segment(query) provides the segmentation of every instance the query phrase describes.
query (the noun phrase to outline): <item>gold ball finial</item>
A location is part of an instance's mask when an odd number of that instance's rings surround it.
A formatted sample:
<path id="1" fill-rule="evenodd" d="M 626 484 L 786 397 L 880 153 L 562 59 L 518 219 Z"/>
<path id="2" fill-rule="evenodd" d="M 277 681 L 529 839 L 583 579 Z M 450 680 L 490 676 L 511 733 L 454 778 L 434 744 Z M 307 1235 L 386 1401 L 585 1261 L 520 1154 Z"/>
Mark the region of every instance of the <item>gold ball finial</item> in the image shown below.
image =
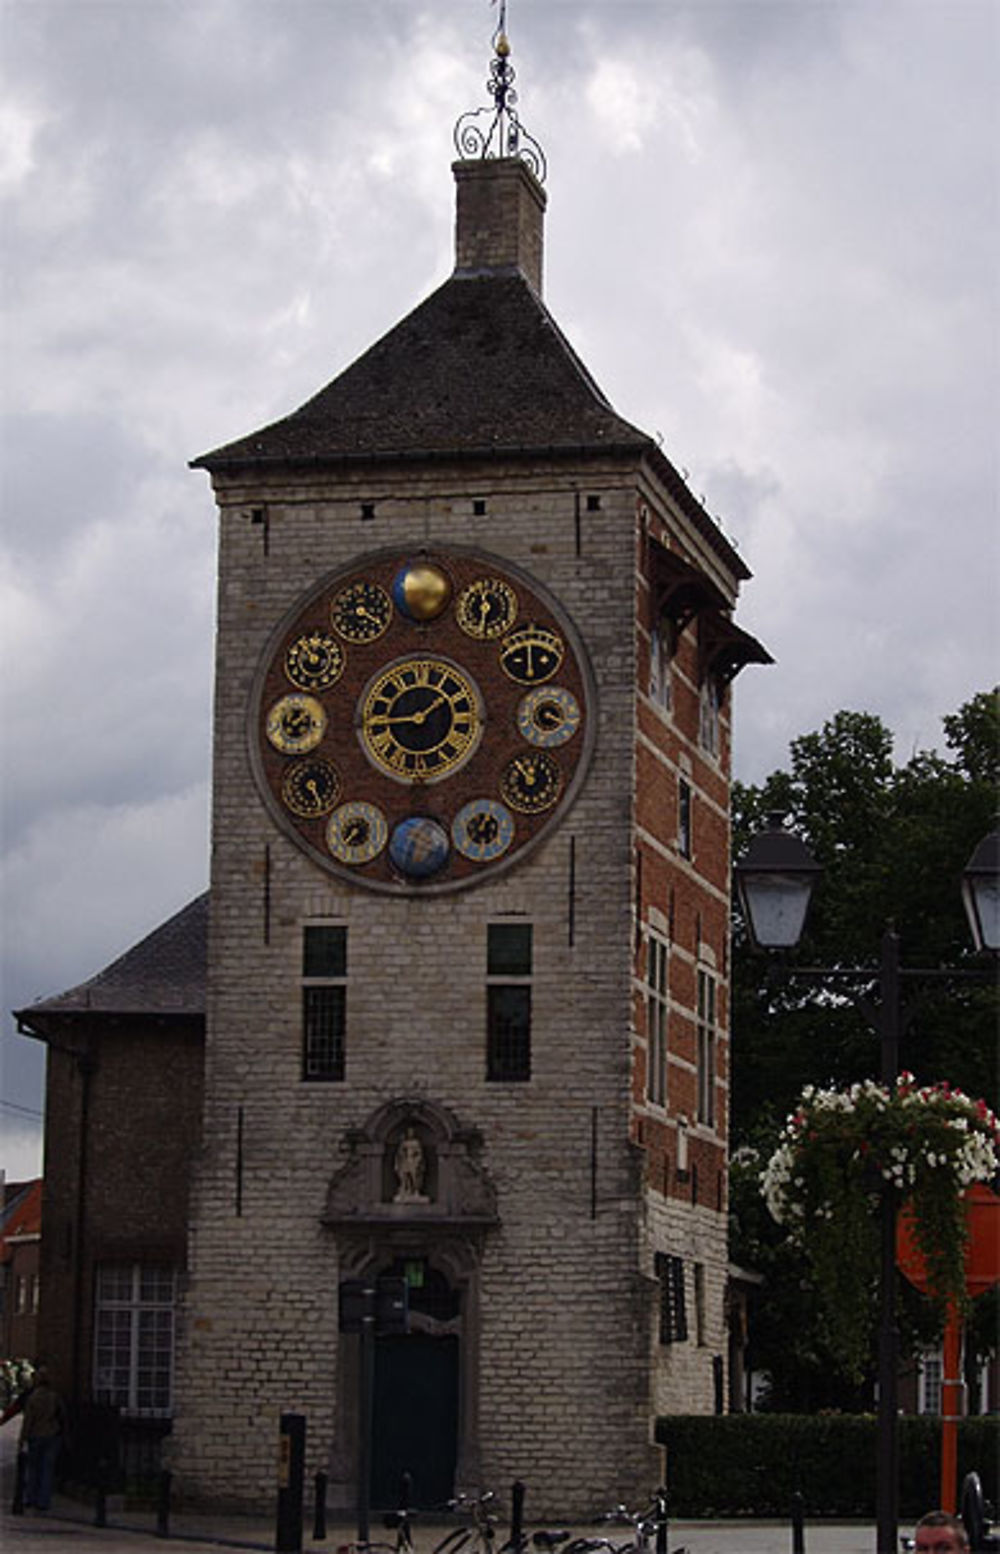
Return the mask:
<path id="1" fill-rule="evenodd" d="M 507 58 L 511 51 L 510 44 L 505 33 L 501 31 L 497 37 L 495 46 L 498 57 L 503 58 Z"/>

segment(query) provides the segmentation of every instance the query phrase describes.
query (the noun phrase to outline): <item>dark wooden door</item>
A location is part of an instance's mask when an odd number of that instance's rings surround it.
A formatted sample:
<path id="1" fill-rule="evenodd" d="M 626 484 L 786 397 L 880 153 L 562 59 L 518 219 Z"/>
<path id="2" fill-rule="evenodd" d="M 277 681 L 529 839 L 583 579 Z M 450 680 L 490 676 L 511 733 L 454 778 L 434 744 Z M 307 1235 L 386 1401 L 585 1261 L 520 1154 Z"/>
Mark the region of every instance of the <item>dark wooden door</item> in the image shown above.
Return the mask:
<path id="1" fill-rule="evenodd" d="M 396 1509 L 403 1472 L 410 1473 L 412 1481 L 412 1504 L 421 1510 L 443 1506 L 454 1493 L 458 1414 L 458 1338 L 454 1334 L 438 1336 L 419 1332 L 377 1339 L 375 1347 L 371 1503 L 378 1510 Z"/>

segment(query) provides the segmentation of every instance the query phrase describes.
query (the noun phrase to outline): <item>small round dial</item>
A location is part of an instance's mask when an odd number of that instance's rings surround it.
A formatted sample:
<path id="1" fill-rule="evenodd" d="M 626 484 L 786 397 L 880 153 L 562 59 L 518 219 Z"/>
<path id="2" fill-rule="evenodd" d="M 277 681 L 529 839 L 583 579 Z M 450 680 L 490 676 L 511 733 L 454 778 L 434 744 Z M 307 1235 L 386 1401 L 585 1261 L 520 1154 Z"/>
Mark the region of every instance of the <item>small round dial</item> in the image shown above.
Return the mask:
<path id="1" fill-rule="evenodd" d="M 528 742 L 538 747 L 553 748 L 564 744 L 573 737 L 580 725 L 581 715 L 579 704 L 571 692 L 564 688 L 545 686 L 529 692 L 520 703 L 517 716 L 519 731 Z"/>
<path id="2" fill-rule="evenodd" d="M 502 797 L 511 808 L 526 814 L 531 814 L 546 810 L 556 803 L 561 792 L 563 779 L 558 763 L 547 752 L 538 750 L 523 753 L 510 760 L 502 771 L 499 784 Z"/>
<path id="3" fill-rule="evenodd" d="M 331 634 L 319 632 L 299 636 L 289 647 L 285 656 L 285 672 L 289 681 L 301 689 L 308 691 L 324 689 L 336 683 L 343 671 L 346 660 L 344 650 Z"/>
<path id="4" fill-rule="evenodd" d="M 501 636 L 512 627 L 517 616 L 518 602 L 513 588 L 503 580 L 493 577 L 483 577 L 475 580 L 462 591 L 456 603 L 456 618 L 460 627 L 470 637 L 486 640 Z"/>
<path id="5" fill-rule="evenodd" d="M 515 828 L 513 816 L 504 805 L 493 799 L 483 798 L 470 801 L 459 810 L 452 822 L 452 840 L 457 850 L 464 856 L 479 862 L 487 862 L 499 857 L 507 850 L 514 838 Z"/>
<path id="6" fill-rule="evenodd" d="M 375 678 L 363 699 L 360 714 L 360 740 L 369 760 L 378 768 L 400 781 L 435 781 L 454 772 L 474 753 L 482 730 L 479 695 L 470 677 L 447 660 L 425 657 L 399 660 Z"/>
<path id="7" fill-rule="evenodd" d="M 331 762 L 320 758 L 312 758 L 296 762 L 286 771 L 282 784 L 282 799 L 287 808 L 297 815 L 307 818 L 321 816 L 333 810 L 340 796 L 341 782 L 336 769 Z"/>
<path id="8" fill-rule="evenodd" d="M 376 640 L 387 630 L 392 618 L 392 603 L 386 591 L 377 583 L 363 580 L 352 584 L 340 591 L 334 598 L 330 607 L 331 624 L 340 635 L 350 642 L 364 643 Z"/>
<path id="9" fill-rule="evenodd" d="M 301 693 L 292 693 L 283 697 L 271 707 L 266 720 L 266 731 L 268 739 L 275 748 L 285 755 L 302 755 L 312 750 L 321 742 L 327 726 L 327 716 L 322 705 L 315 697 Z"/>
<path id="10" fill-rule="evenodd" d="M 332 815 L 327 827 L 327 845 L 334 858 L 343 863 L 353 865 L 366 863 L 377 857 L 386 845 L 388 830 L 385 815 L 374 805 L 364 801 L 351 801 L 342 805 Z"/>
<path id="11" fill-rule="evenodd" d="M 400 821 L 393 829 L 389 843 L 389 855 L 393 865 L 401 874 L 417 880 L 429 878 L 439 872 L 447 861 L 450 849 L 448 834 L 437 820 L 424 816 L 411 816 Z"/>
<path id="12" fill-rule="evenodd" d="M 547 681 L 555 674 L 563 660 L 565 645 L 560 635 L 549 628 L 530 623 L 514 631 L 504 638 L 500 650 L 500 662 L 505 673 L 518 683 L 532 685 Z"/>

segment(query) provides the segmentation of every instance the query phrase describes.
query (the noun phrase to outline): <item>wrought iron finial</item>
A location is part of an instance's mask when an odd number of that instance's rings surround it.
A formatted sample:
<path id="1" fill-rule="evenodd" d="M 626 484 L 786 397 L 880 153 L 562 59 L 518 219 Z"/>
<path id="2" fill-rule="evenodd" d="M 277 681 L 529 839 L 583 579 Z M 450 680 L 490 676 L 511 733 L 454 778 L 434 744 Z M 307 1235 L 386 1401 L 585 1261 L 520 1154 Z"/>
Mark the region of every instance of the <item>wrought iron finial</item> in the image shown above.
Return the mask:
<path id="1" fill-rule="evenodd" d="M 454 143 L 459 156 L 464 159 L 506 157 L 523 160 L 541 183 L 546 177 L 546 160 L 540 145 L 521 125 L 516 109 L 517 93 L 514 88 L 515 72 L 510 62 L 510 45 L 506 30 L 507 0 L 493 0 L 499 7 L 498 24 L 492 40 L 494 51 L 487 88 L 493 100 L 493 107 L 484 107 L 464 113 L 455 124 Z"/>

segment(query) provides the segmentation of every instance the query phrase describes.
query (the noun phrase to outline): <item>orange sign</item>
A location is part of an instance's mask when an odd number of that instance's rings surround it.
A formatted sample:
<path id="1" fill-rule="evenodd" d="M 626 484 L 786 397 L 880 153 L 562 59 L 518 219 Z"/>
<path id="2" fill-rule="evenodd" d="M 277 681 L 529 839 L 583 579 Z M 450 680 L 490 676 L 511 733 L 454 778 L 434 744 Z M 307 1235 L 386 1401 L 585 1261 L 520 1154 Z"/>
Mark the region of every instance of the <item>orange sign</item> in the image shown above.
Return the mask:
<path id="1" fill-rule="evenodd" d="M 969 1239 L 966 1250 L 965 1268 L 966 1284 L 969 1295 L 975 1297 L 1000 1282 L 1000 1197 L 985 1183 L 977 1183 L 966 1189 L 965 1196 Z M 899 1217 L 897 1235 L 897 1263 L 906 1278 L 918 1289 L 926 1294 L 927 1284 L 925 1260 L 916 1242 L 912 1212 L 905 1207 Z"/>

